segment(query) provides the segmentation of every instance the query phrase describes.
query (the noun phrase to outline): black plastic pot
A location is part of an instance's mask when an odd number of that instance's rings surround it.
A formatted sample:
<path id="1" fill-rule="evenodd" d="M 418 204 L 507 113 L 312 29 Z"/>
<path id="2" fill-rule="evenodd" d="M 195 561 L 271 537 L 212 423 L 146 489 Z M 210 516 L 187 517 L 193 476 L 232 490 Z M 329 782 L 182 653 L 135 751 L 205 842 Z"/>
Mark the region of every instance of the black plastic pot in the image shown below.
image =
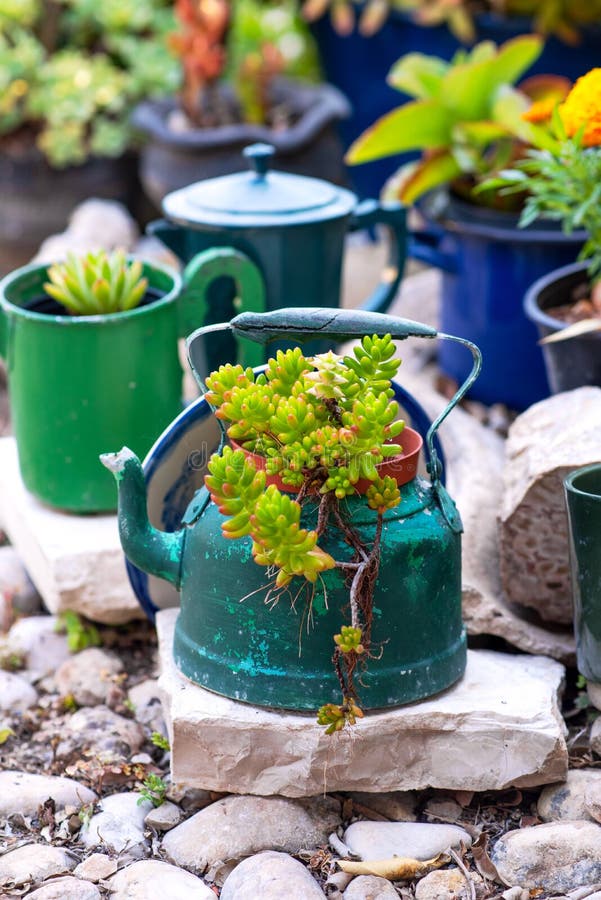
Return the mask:
<path id="1" fill-rule="evenodd" d="M 51 168 L 35 145 L 30 145 L 20 157 L 0 151 L 0 273 L 4 274 L 26 263 L 34 256 L 43 240 L 50 235 L 64 231 L 74 207 L 91 197 L 121 201 L 131 210 L 135 211 L 140 193 L 137 178 L 135 156 L 129 155 L 116 159 L 95 158 L 82 165 L 59 169 Z"/>
<path id="2" fill-rule="evenodd" d="M 318 177 L 339 184 L 347 182 L 342 159 L 343 152 L 336 126 L 338 121 L 350 115 L 350 104 L 336 88 L 329 85 L 310 85 L 281 79 L 274 87 L 274 102 L 283 105 L 292 115 L 293 123 L 288 129 L 276 130 L 261 126 L 242 123 L 209 128 L 175 131 L 169 124 L 169 119 L 179 106 L 175 98 L 143 102 L 134 110 L 133 124 L 149 137 L 140 154 L 140 176 L 144 189 L 152 201 L 159 206 L 165 195 L 202 179 L 239 172 L 242 149 L 256 142 L 265 142 L 275 147 L 276 152 L 272 167 L 296 174 Z"/>
<path id="3" fill-rule="evenodd" d="M 543 354 L 549 382 L 553 394 L 585 386 L 601 386 L 601 333 L 594 333 L 560 342 L 543 345 Z M 588 281 L 586 263 L 577 263 L 554 270 L 534 283 L 525 295 L 524 308 L 527 317 L 537 325 L 541 337 L 545 337 L 565 328 L 567 324 L 548 314 L 547 309 L 571 303 L 573 289 Z"/>

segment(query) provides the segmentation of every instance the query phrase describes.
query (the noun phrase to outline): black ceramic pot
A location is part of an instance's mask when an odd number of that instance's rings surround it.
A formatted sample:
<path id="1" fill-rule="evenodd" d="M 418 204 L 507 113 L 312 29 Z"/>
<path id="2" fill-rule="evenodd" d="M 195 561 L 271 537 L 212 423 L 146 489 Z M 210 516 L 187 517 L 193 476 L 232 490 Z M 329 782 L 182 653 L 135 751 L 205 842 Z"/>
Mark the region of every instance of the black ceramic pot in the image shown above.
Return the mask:
<path id="1" fill-rule="evenodd" d="M 574 338 L 561 342 L 543 345 L 543 352 L 549 383 L 554 394 L 590 385 L 601 387 L 601 333 L 596 333 Z M 548 309 L 570 303 L 574 288 L 588 281 L 586 264 L 577 263 L 554 270 L 534 283 L 525 295 L 524 305 L 525 313 L 537 326 L 541 337 L 545 337 L 568 326 L 563 322 L 546 313 Z"/>
<path id="2" fill-rule="evenodd" d="M 289 128 L 279 131 L 262 126 L 242 123 L 210 128 L 196 128 L 178 131 L 169 126 L 169 119 L 179 106 L 175 98 L 142 102 L 134 111 L 133 122 L 148 138 L 140 157 L 140 175 L 144 190 L 157 206 L 168 193 L 203 179 L 239 172 L 242 149 L 256 141 L 273 145 L 276 152 L 272 167 L 296 174 L 318 177 L 339 184 L 344 184 L 346 179 L 342 158 L 343 151 L 336 127 L 337 122 L 350 114 L 350 106 L 344 96 L 333 86 L 304 84 L 281 79 L 274 85 L 274 102 L 289 109 L 293 122 Z"/>

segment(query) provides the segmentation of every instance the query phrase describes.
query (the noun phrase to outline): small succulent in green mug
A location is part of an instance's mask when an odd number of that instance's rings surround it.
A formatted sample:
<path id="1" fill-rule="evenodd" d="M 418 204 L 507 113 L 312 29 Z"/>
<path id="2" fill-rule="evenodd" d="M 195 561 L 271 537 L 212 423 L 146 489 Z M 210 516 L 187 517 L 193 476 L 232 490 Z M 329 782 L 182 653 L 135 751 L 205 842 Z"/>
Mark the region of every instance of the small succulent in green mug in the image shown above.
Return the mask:
<path id="1" fill-rule="evenodd" d="M 129 261 L 123 251 L 106 252 L 107 251 L 90 252 L 84 256 L 69 255 L 66 261 L 52 265 L 47 272 L 49 280 L 44 286 L 46 293 L 59 302 L 73 315 L 92 315 L 107 314 L 130 310 L 139 305 L 147 290 L 148 282 L 142 275 L 142 264 L 139 260 Z"/>

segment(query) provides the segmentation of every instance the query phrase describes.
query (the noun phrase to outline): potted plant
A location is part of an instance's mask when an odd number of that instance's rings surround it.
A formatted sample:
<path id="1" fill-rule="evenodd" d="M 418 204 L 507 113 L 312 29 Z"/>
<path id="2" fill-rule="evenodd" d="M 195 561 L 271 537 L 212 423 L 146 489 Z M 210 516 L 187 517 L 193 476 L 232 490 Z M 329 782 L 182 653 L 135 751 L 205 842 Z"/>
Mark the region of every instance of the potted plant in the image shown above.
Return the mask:
<path id="1" fill-rule="evenodd" d="M 9 373 L 9 396 L 22 476 L 26 487 L 37 497 L 52 506 L 75 512 L 109 511 L 115 507 L 113 486 L 102 470 L 98 478 L 97 453 L 126 436 L 143 453 L 149 448 L 159 427 L 164 427 L 181 408 L 181 372 L 177 352 L 178 331 L 175 308 L 181 281 L 173 271 L 128 259 L 119 251 L 107 256 L 103 251 L 50 266 L 32 265 L 15 271 L 0 283 L 0 353 L 7 361 Z"/>
<path id="2" fill-rule="evenodd" d="M 328 80 L 342 90 L 352 103 L 353 116 L 342 124 L 343 138 L 348 146 L 376 119 L 393 109 L 398 103 L 398 96 L 386 80 L 387 73 L 398 58 L 411 51 L 434 55 L 449 61 L 460 48 L 485 39 L 500 43 L 513 37 L 537 31 L 546 38 L 540 58 L 534 64 L 533 73 L 553 72 L 574 80 L 597 63 L 600 37 L 601 7 L 599 0 L 458 0 L 377 0 L 345 2 L 326 0 L 306 0 L 302 5 L 318 43 L 322 64 Z M 401 162 L 397 160 L 378 160 L 349 173 L 359 195 L 376 196 L 382 185 Z"/>
<path id="3" fill-rule="evenodd" d="M 92 3 L 87 0 L 75 0 L 67 4 L 50 0 L 3 4 L 0 15 L 0 186 L 3 207 L 0 225 L 0 271 L 7 271 L 31 258 L 45 236 L 63 229 L 74 206 L 91 196 L 119 200 L 134 205 L 135 162 L 127 153 L 133 135 L 128 120 L 133 105 L 145 95 L 172 91 L 178 80 L 178 68 L 167 52 L 167 34 L 173 23 L 169 0 L 128 0 L 122 3 Z"/>
<path id="4" fill-rule="evenodd" d="M 549 394 L 542 356 L 534 341 L 535 330 L 523 314 L 522 299 L 528 286 L 555 264 L 573 262 L 585 236 L 579 231 L 565 236 L 554 224 L 518 229 L 520 199 L 503 197 L 494 188 L 474 195 L 477 184 L 523 153 L 527 145 L 553 146 L 555 142 L 547 125 L 554 103 L 563 98 L 571 86 L 563 78 L 537 76 L 513 86 L 540 53 L 542 40 L 532 35 L 510 40 L 499 48 L 485 42 L 470 51 L 461 51 L 451 63 L 414 53 L 402 58 L 390 73 L 390 82 L 416 98 L 378 120 L 350 149 L 346 159 L 355 164 L 411 149 L 423 151 L 420 160 L 404 165 L 388 184 L 386 195 L 410 203 L 417 202 L 429 225 L 424 233 L 415 232 L 409 254 L 442 268 L 441 329 L 470 339 L 481 348 L 485 361 L 483 376 L 474 388 L 473 397 L 485 403 L 501 402 L 519 410 Z M 443 345 L 439 352 L 439 364 L 446 376 L 462 382 L 470 365 L 461 349 Z"/>
<path id="5" fill-rule="evenodd" d="M 141 159 L 141 178 L 147 193 L 158 206 L 167 193 L 202 179 L 238 171 L 240 156 L 244 147 L 255 142 L 269 143 L 276 148 L 276 167 L 302 174 L 317 175 L 339 183 L 343 180 L 342 151 L 334 125 L 349 113 L 348 103 L 336 89 L 328 86 L 279 78 L 289 68 L 281 46 L 287 47 L 282 34 L 279 40 L 266 40 L 260 28 L 253 49 L 246 40 L 246 53 L 235 52 L 240 35 L 229 37 L 250 3 L 235 6 L 228 0 L 176 0 L 175 9 L 180 29 L 172 37 L 172 47 L 181 61 L 183 85 L 179 96 L 140 104 L 132 120 L 147 138 Z M 253 0 L 254 17 L 260 15 L 261 3 Z"/>
<path id="6" fill-rule="evenodd" d="M 382 314 L 313 308 L 242 314 L 223 326 L 208 326 L 212 333 L 224 328 L 261 343 L 292 333 L 301 341 L 328 333 L 342 339 L 373 331 L 346 357 L 330 352 L 306 358 L 299 348 L 276 352 L 263 372 L 227 364 L 209 376 L 207 398 L 226 427 L 228 444 L 210 458 L 205 490 L 197 491 L 184 514 L 180 531 L 160 532 L 148 523 L 144 475 L 139 461 L 127 448 L 101 458 L 118 482 L 120 536 L 128 560 L 146 572 L 159 575 L 181 590 L 181 608 L 175 632 L 174 658 L 184 675 L 207 689 L 247 702 L 281 708 L 319 711 L 319 720 L 331 734 L 361 717 L 362 710 L 393 706 L 426 697 L 457 681 L 465 667 L 465 634 L 461 624 L 460 518 L 439 480 L 440 470 L 432 441 L 438 425 L 463 394 L 467 383 L 427 432 L 430 484 L 415 475 L 422 439 L 400 422 L 391 382 L 399 364 L 391 337 L 435 337 L 434 329 Z M 204 355 L 199 341 L 206 329 L 200 329 L 187 340 L 193 370 Z M 479 352 L 474 347 L 472 381 L 479 369 Z"/>
<path id="7" fill-rule="evenodd" d="M 566 235 L 583 228 L 588 238 L 580 254 L 581 262 L 565 267 L 553 268 L 529 288 L 524 301 L 525 314 L 538 326 L 550 384 L 555 393 L 587 385 L 601 385 L 601 276 L 601 219 L 598 200 L 601 193 L 601 69 L 593 69 L 579 80 L 566 99 L 555 111 L 554 124 L 557 143 L 550 148 L 529 150 L 525 159 L 518 161 L 514 168 L 502 171 L 492 184 L 507 196 L 518 192 L 527 196 L 521 219 L 523 227 L 539 219 L 558 222 Z"/>

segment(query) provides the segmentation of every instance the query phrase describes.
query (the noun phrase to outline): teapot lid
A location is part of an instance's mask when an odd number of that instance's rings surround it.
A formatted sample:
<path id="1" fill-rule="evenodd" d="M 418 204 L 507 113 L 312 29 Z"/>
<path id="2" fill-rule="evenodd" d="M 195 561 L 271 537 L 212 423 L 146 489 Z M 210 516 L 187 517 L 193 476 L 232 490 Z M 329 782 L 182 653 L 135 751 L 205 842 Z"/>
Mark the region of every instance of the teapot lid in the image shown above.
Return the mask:
<path id="1" fill-rule="evenodd" d="M 234 227 L 287 225 L 321 221 L 346 215 L 356 206 L 357 200 L 353 193 L 320 179 L 270 170 L 269 165 L 276 149 L 268 144 L 258 143 L 244 148 L 243 155 L 250 161 L 251 170 L 201 181 L 168 194 L 163 201 L 163 211 L 169 219 L 183 225 L 191 226 L 207 224 Z"/>

